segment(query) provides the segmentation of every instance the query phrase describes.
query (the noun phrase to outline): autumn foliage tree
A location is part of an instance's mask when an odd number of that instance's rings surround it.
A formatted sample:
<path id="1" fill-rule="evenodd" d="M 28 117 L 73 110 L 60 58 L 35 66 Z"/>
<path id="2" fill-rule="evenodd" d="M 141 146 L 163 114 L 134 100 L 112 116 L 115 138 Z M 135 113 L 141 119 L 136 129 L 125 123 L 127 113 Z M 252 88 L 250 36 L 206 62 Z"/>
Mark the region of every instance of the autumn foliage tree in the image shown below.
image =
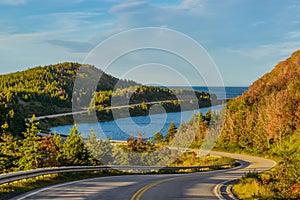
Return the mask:
<path id="1" fill-rule="evenodd" d="M 226 118 L 222 134 L 219 139 L 218 146 L 224 149 L 234 151 L 236 150 L 249 152 L 257 154 L 267 154 L 281 159 L 278 166 L 270 176 L 268 180 L 269 184 L 264 186 L 276 195 L 271 197 L 273 199 L 288 199 L 296 197 L 300 195 L 298 188 L 300 181 L 299 151 L 300 117 L 300 51 L 296 51 L 291 57 L 279 63 L 275 67 L 272 71 L 253 83 L 243 95 L 227 103 Z"/>
<path id="2" fill-rule="evenodd" d="M 59 134 L 55 133 L 52 135 L 45 136 L 41 139 L 40 144 L 39 150 L 41 151 L 42 157 L 41 166 L 44 167 L 49 167 L 60 166 L 61 164 L 59 161 L 59 159 L 62 155 L 62 151 L 61 153 L 63 143 L 62 138 Z"/>

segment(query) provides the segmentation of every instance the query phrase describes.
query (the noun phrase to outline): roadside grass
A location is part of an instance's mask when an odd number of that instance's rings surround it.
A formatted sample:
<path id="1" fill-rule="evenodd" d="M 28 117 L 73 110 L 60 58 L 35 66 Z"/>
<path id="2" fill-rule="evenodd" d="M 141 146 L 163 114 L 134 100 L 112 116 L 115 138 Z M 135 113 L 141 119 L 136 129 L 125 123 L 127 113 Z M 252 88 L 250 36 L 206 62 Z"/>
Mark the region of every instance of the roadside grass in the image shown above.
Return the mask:
<path id="1" fill-rule="evenodd" d="M 253 156 L 257 156 L 275 161 L 277 163 L 275 167 L 267 171 L 257 174 L 257 177 L 251 177 L 252 172 L 250 172 L 240 179 L 238 183 L 233 186 L 233 191 L 236 196 L 240 199 L 260 199 L 264 200 L 283 199 L 300 199 L 300 195 L 299 172 L 297 172 L 297 168 L 290 166 L 297 165 L 297 161 L 292 160 L 289 153 L 280 152 L 278 149 L 271 149 L 268 151 L 264 152 L 252 150 L 245 151 L 240 149 L 238 151 L 234 148 L 215 148 L 215 150 L 226 151 L 232 153 L 236 153 Z M 288 148 L 291 148 L 296 145 L 287 144 Z M 293 183 L 294 180 L 297 183 Z"/>
<path id="2" fill-rule="evenodd" d="M 215 156 L 212 155 L 200 157 L 199 155 L 194 152 L 185 152 L 174 162 L 169 166 L 200 166 L 217 165 L 219 164 L 230 163 L 235 161 L 236 160 L 232 158 Z"/>
<path id="3" fill-rule="evenodd" d="M 234 194 L 238 196 L 239 199 L 247 200 L 266 199 L 271 199 L 274 195 L 272 191 L 266 187 L 265 183 L 266 177 L 267 179 L 266 174 L 260 174 L 254 171 L 252 172 L 248 172 L 245 176 L 240 179 L 239 183 L 238 183 L 233 186 L 233 190 Z"/>

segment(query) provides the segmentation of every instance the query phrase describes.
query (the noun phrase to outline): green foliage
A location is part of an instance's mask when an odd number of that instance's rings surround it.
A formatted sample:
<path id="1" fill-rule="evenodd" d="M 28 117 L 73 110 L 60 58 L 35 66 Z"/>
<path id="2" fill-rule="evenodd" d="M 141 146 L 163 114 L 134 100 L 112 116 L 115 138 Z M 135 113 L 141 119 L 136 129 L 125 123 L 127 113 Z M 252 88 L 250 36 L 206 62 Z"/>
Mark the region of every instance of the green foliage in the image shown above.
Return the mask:
<path id="1" fill-rule="evenodd" d="M 175 125 L 173 121 L 172 121 L 169 126 L 167 132 L 166 137 L 165 135 L 165 139 L 168 143 L 169 142 L 174 138 L 177 131 L 177 127 Z"/>
<path id="2" fill-rule="evenodd" d="M 98 91 L 93 94 L 93 98 L 90 103 L 91 107 L 99 111 L 111 106 L 120 106 L 130 104 L 141 104 L 141 110 L 148 110 L 149 106 L 145 102 L 167 101 L 169 102 L 162 102 L 161 105 L 168 111 L 180 111 L 180 106 L 179 101 L 184 101 L 189 102 L 192 97 L 197 98 L 198 103 L 200 107 L 211 106 L 211 96 L 209 93 L 194 91 L 183 89 L 175 90 L 171 90 L 167 88 L 162 88 L 151 86 L 136 85 L 125 88 L 117 88 L 116 90 Z M 187 104 L 185 105 L 186 109 L 195 109 L 192 102 L 191 105 Z M 110 105 L 113 100 L 114 104 Z"/>
<path id="3" fill-rule="evenodd" d="M 78 132 L 76 126 L 70 130 L 70 134 L 65 140 L 58 134 L 50 135 L 42 137 L 38 135 L 39 131 L 37 127 L 38 123 L 34 121 L 34 116 L 26 125 L 27 127 L 23 134 L 24 139 L 18 139 L 11 134 L 5 131 L 3 131 L 0 137 L 0 171 L 3 173 L 12 171 L 16 171 L 34 169 L 40 167 L 56 167 L 63 166 L 86 165 L 91 165 L 100 164 L 99 160 L 105 161 L 105 164 L 112 164 L 113 160 L 112 154 L 113 147 L 108 140 L 104 141 L 96 139 L 95 134 L 93 130 L 86 145 L 83 140 L 83 139 Z M 2 126 L 3 130 L 7 130 L 9 125 L 5 124 Z"/>
<path id="4" fill-rule="evenodd" d="M 40 142 L 40 138 L 37 134 L 40 132 L 37 128 L 38 122 L 33 122 L 35 121 L 35 117 L 33 116 L 29 123 L 26 124 L 27 127 L 25 132 L 23 132 L 24 138 L 24 139 L 20 141 L 19 151 L 21 156 L 18 160 L 18 169 L 21 170 L 27 170 L 37 168 L 39 167 L 39 164 L 42 157 L 42 155 L 39 149 L 41 143 Z"/>
<path id="5" fill-rule="evenodd" d="M 160 144 L 162 141 L 163 143 L 163 138 L 164 138 L 162 134 L 159 132 L 157 132 L 154 137 L 153 139 L 155 143 Z"/>
<path id="6" fill-rule="evenodd" d="M 209 122 L 210 122 L 212 115 L 211 109 L 208 109 L 208 110 L 205 115 L 205 120 Z"/>
<path id="7" fill-rule="evenodd" d="M 83 139 L 79 134 L 77 129 L 75 125 L 74 127 L 70 129 L 70 134 L 62 146 L 62 150 L 61 151 L 62 153 L 60 158 L 59 159 L 60 163 L 64 166 L 81 165 L 88 165 L 92 164 L 92 157 L 87 148 L 84 144 Z"/>
<path id="8" fill-rule="evenodd" d="M 18 140 L 12 134 L 5 132 L 3 132 L 1 136 L 0 147 L 1 150 L 0 155 L 0 171 L 5 172 L 15 169 L 17 166 L 18 159 L 20 159 L 21 155 L 19 151 L 18 144 Z"/>
<path id="9" fill-rule="evenodd" d="M 159 145 L 153 144 L 151 140 L 149 141 L 139 136 L 140 137 L 134 138 L 133 136 L 129 138 L 128 139 L 125 145 L 116 145 L 113 151 L 113 155 L 115 158 L 115 164 L 126 165 L 166 165 L 170 156 L 170 150 L 163 147 L 161 149 Z"/>
<path id="10" fill-rule="evenodd" d="M 86 146 L 89 151 L 97 160 L 106 165 L 109 164 L 113 164 L 114 159 L 112 155 L 113 155 L 113 147 L 111 144 L 109 139 L 104 140 L 100 139 L 97 139 L 96 136 L 95 132 L 92 130 L 91 129 L 91 133 L 88 138 L 88 141 L 86 142 Z"/>
<path id="11" fill-rule="evenodd" d="M 92 66 L 66 62 L 42 67 L 37 67 L 23 71 L 0 76 L 0 143 L 1 147 L 0 156 L 0 168 L 2 172 L 17 170 L 23 170 L 41 167 L 47 167 L 69 165 L 87 165 L 97 163 L 91 155 L 92 154 L 98 159 L 112 162 L 112 147 L 108 141 L 97 140 L 92 133 L 87 144 L 91 152 L 89 153 L 88 148 L 84 146 L 83 139 L 79 134 L 75 128 L 71 130 L 70 134 L 65 141 L 58 135 L 42 137 L 38 136 L 39 132 L 38 126 L 43 127 L 45 131 L 50 126 L 55 126 L 57 122 L 63 125 L 74 121 L 68 118 L 46 119 L 39 124 L 32 119 L 29 123 L 25 124 L 25 119 L 35 115 L 48 115 L 66 112 L 70 112 L 73 106 L 80 109 L 88 107 L 89 114 L 95 108 L 100 120 L 109 120 L 113 119 L 112 113 L 110 109 L 112 99 L 119 105 L 124 105 L 124 101 L 130 104 L 142 104 L 129 109 L 131 116 L 144 115 L 148 115 L 150 107 L 145 102 L 160 101 L 169 101 L 160 103 L 167 112 L 180 111 L 181 101 L 189 101 L 192 94 L 198 98 L 198 102 L 200 106 L 210 106 L 214 96 L 203 92 L 195 92 L 182 89 L 173 91 L 167 88 L 162 88 L 151 86 L 143 86 L 131 81 L 125 80 L 121 80 L 106 74 L 100 70 Z M 140 139 L 133 139 L 126 151 L 132 151 L 145 152 L 152 151 L 156 148 L 151 142 Z M 90 80 L 94 77 L 98 78 L 101 74 L 101 78 L 97 84 L 96 92 L 90 88 Z M 74 83 L 76 76 L 79 80 L 79 84 L 77 90 L 73 91 Z M 169 135 L 167 140 L 174 136 L 177 127 L 173 127 L 174 130 L 169 130 Z M 163 138 L 158 134 L 155 142 L 160 142 Z M 178 100 L 176 96 L 180 96 L 183 98 Z M 86 97 L 93 97 L 91 101 Z M 154 162 L 155 158 L 153 156 L 153 160 L 148 162 Z M 84 104 L 89 101 L 88 105 Z M 163 141 L 161 145 L 165 145 Z M 118 84 L 115 91 L 116 84 Z"/>
<path id="12" fill-rule="evenodd" d="M 7 124 L 7 127 L 5 131 L 11 132 L 14 133 L 18 133 L 22 132 L 25 128 L 25 124 L 23 116 L 21 112 L 19 111 L 18 106 L 18 99 L 16 95 L 10 91 L 0 90 L 0 124 L 2 125 Z M 0 132 L 4 130 L 1 126 L 0 128 Z"/>
<path id="13" fill-rule="evenodd" d="M 214 95 L 203 92 L 197 92 L 184 89 L 176 90 L 151 86 L 144 86 L 128 80 L 120 80 L 92 66 L 66 62 L 42 67 L 41 66 L 23 71 L 0 76 L 0 124 L 9 123 L 9 131 L 15 134 L 19 134 L 25 130 L 25 126 L 24 119 L 30 117 L 34 114 L 37 116 L 41 116 L 67 112 L 71 112 L 72 108 L 84 109 L 88 108 L 89 113 L 94 109 L 98 111 L 97 114 L 102 119 L 112 121 L 113 117 L 109 109 L 113 98 L 114 106 L 130 104 L 143 104 L 130 110 L 130 115 L 135 116 L 148 115 L 149 107 L 145 102 L 162 101 L 171 100 L 162 104 L 167 112 L 181 111 L 179 100 L 189 102 L 192 96 L 196 96 L 195 103 L 198 101 L 198 106 L 202 107 L 211 105 L 211 101 L 215 99 Z M 101 77 L 95 89 L 91 87 L 91 81 L 99 79 L 97 78 Z M 194 102 L 190 105 L 186 104 L 185 109 L 195 109 Z M 77 88 L 73 92 L 75 78 L 77 78 Z M 10 115 L 13 111 L 14 115 Z M 181 97 L 178 100 L 177 96 Z M 41 125 L 45 126 L 43 122 Z M 42 127 L 46 129 L 49 127 Z"/>
<path id="14" fill-rule="evenodd" d="M 210 122 L 206 121 L 205 115 L 204 117 L 201 112 L 197 114 L 194 114 L 188 122 L 183 123 L 179 126 L 178 130 L 175 129 L 177 133 L 181 141 L 178 141 L 182 143 L 185 142 L 181 140 L 181 139 L 185 139 L 190 146 L 188 147 L 195 148 L 200 148 L 203 144 L 204 139 L 207 135 L 209 132 L 209 123 Z M 171 132 L 174 132 L 174 126 L 170 124 L 171 130 Z M 209 115 L 213 116 L 216 115 L 212 113 Z M 168 135 L 166 135 L 167 139 Z"/>
<path id="15" fill-rule="evenodd" d="M 155 150 L 155 146 L 151 143 L 147 142 L 146 139 L 145 139 L 141 137 L 135 138 L 133 136 L 127 139 L 127 145 L 124 147 L 130 152 L 138 152 L 136 153 L 150 152 Z"/>
<path id="16" fill-rule="evenodd" d="M 92 66 L 66 62 L 42 67 L 37 67 L 20 72 L 13 73 L 5 75 L 0 75 L 0 124 L 8 123 L 11 132 L 18 134 L 25 130 L 24 119 L 30 117 L 34 114 L 38 116 L 43 115 L 58 114 L 56 113 L 70 112 L 72 108 L 72 104 L 79 107 L 86 107 L 89 105 L 82 105 L 85 97 L 94 94 L 89 85 L 79 85 L 83 87 L 73 92 L 74 82 L 77 75 L 81 78 L 81 82 L 89 83 L 91 78 L 86 75 L 99 75 L 100 79 L 97 86 L 97 91 L 112 91 L 116 84 L 118 83 L 118 87 L 123 88 L 138 84 L 134 83 L 136 82 L 125 80 L 120 80 L 107 74 Z M 9 116 L 13 110 L 15 116 Z"/>
<path id="17" fill-rule="evenodd" d="M 273 199 L 273 195 L 272 191 L 268 190 L 268 188 L 264 187 L 261 183 L 257 178 L 243 178 L 239 183 L 233 186 L 233 189 L 234 193 L 238 195 L 239 199 L 252 199 L 256 200 L 261 199 Z"/>
<path id="18" fill-rule="evenodd" d="M 116 146 L 113 151 L 114 156 L 116 159 L 116 164 L 127 165 L 135 164 L 136 165 L 168 165 L 175 161 L 180 155 L 179 151 L 167 149 L 167 145 L 174 145 L 175 147 L 181 147 L 183 142 L 187 142 L 187 144 L 190 144 L 191 140 L 196 139 L 192 145 L 192 147 L 197 147 L 201 146 L 203 138 L 205 137 L 208 131 L 208 123 L 200 112 L 199 114 L 195 114 L 189 122 L 184 123 L 177 129 L 174 122 L 170 123 L 167 133 L 165 137 L 159 132 L 156 133 L 152 139 L 148 141 L 140 136 L 136 138 L 132 136 L 127 141 L 126 145 Z M 186 161 L 184 165 L 188 163 L 192 165 L 192 161 L 184 157 L 182 159 Z M 179 166 L 180 160 L 177 163 Z M 176 134 L 176 139 L 174 142 L 175 136 Z M 180 144 L 178 146 L 178 141 Z"/>
<path id="19" fill-rule="evenodd" d="M 203 166 L 216 165 L 221 164 L 234 162 L 234 159 L 225 157 L 211 156 L 201 156 L 197 154 L 194 152 L 186 152 L 182 154 L 181 154 L 176 161 L 171 164 L 170 166 Z"/>

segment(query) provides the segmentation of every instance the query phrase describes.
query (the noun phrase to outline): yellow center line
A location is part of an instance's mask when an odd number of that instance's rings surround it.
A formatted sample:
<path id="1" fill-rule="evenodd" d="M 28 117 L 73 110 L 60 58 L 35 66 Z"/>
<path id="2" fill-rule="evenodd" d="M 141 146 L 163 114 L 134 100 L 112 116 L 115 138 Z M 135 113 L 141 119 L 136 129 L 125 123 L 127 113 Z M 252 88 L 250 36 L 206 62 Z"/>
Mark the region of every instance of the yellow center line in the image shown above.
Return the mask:
<path id="1" fill-rule="evenodd" d="M 134 193 L 132 197 L 131 196 L 130 200 L 140 200 L 141 196 L 147 191 L 153 187 L 159 184 L 170 181 L 177 179 L 184 178 L 189 178 L 194 176 L 178 176 L 180 177 L 176 177 L 167 179 L 160 180 L 153 183 L 147 185 L 143 187 Z"/>

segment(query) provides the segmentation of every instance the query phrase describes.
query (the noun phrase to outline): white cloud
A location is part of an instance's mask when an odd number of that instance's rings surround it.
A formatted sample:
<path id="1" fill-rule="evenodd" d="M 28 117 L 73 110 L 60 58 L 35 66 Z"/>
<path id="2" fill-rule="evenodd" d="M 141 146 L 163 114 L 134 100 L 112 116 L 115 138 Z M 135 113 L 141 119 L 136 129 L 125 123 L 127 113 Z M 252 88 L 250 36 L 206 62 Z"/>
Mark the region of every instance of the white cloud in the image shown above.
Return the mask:
<path id="1" fill-rule="evenodd" d="M 94 47 L 94 45 L 88 42 L 76 41 L 59 40 L 55 39 L 57 40 L 46 40 L 46 42 L 48 42 L 50 44 L 63 47 L 68 48 L 70 52 L 87 52 L 91 51 Z"/>
<path id="2" fill-rule="evenodd" d="M 183 0 L 181 4 L 180 3 L 180 7 L 184 9 L 188 9 L 198 7 L 203 7 L 203 2 L 198 0 Z"/>
<path id="3" fill-rule="evenodd" d="M 118 19 L 118 24 L 115 28 L 117 31 L 122 30 L 127 30 L 131 28 L 142 27 L 156 26 L 157 27 L 167 27 L 175 29 L 179 31 L 184 31 L 189 32 L 189 30 L 194 31 L 200 27 L 202 22 L 201 18 L 198 17 L 204 13 L 205 13 L 205 0 L 183 0 L 177 5 L 166 5 L 160 6 L 155 4 L 151 4 L 145 1 L 133 1 L 119 4 L 112 7 L 109 12 Z M 108 30 L 111 32 L 113 30 Z"/>
<path id="4" fill-rule="evenodd" d="M 48 44 L 44 42 L 45 38 L 55 38 L 59 35 L 64 33 L 60 31 L 55 32 L 47 32 L 24 34 L 15 34 L 0 36 L 0 54 L 2 57 L 1 61 L 2 63 L 1 72 L 4 73 L 25 69 L 28 67 L 33 67 L 39 65 L 58 63 L 58 62 L 73 61 L 82 62 L 85 55 L 84 53 L 71 53 L 66 49 L 61 47 Z"/>
<path id="5" fill-rule="evenodd" d="M 134 1 L 132 2 L 122 3 L 112 7 L 110 10 L 110 12 L 114 12 L 127 11 L 127 10 L 142 6 L 146 5 L 147 3 L 144 1 Z"/>
<path id="6" fill-rule="evenodd" d="M 41 20 L 43 21 L 40 23 L 46 22 L 47 24 L 48 29 L 57 29 L 57 28 L 61 29 L 68 30 L 68 32 L 77 30 L 82 32 L 83 28 L 89 28 L 87 27 L 89 24 L 94 25 L 94 23 L 89 21 L 91 18 L 95 18 L 103 15 L 103 13 L 101 12 L 57 12 L 55 13 L 44 14 L 38 15 L 32 15 L 28 17 L 27 16 L 27 20 L 33 21 L 42 19 Z"/>
<path id="7" fill-rule="evenodd" d="M 191 12 L 199 14 L 204 11 L 204 1 L 202 0 L 182 0 L 180 4 L 179 5 L 171 6 L 166 7 L 168 8 L 172 8 L 176 10 L 182 10 Z"/>
<path id="8" fill-rule="evenodd" d="M 287 32 L 286 35 L 286 39 L 293 39 L 300 38 L 300 31 L 289 31 L 291 32 Z"/>
<path id="9" fill-rule="evenodd" d="M 28 0 L 0 0 L 0 4 L 9 5 L 13 5 L 14 6 L 23 4 L 27 3 Z"/>
<path id="10" fill-rule="evenodd" d="M 267 44 L 263 44 L 253 47 L 249 48 L 245 47 L 243 48 L 229 49 L 226 50 L 237 53 L 244 56 L 249 57 L 256 60 L 257 59 L 266 59 L 270 57 L 274 57 L 274 56 L 282 58 L 287 57 L 293 53 L 295 51 L 299 49 L 300 45 L 300 41 L 291 41 L 287 42 L 283 42 Z"/>
<path id="11" fill-rule="evenodd" d="M 266 22 L 262 20 L 260 21 L 255 22 L 251 25 L 254 26 L 258 26 L 262 25 L 266 23 Z"/>

